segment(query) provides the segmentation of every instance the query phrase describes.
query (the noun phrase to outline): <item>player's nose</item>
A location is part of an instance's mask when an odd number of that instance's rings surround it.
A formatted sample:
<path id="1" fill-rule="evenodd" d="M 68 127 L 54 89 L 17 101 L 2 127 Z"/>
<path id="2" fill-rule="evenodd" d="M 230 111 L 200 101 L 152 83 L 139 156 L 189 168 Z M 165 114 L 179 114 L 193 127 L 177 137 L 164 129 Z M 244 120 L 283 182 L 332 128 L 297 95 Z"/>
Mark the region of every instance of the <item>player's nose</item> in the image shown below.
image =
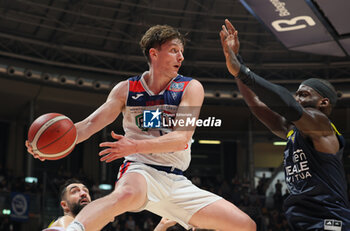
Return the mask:
<path id="1" fill-rule="evenodd" d="M 185 59 L 184 58 L 183 52 L 179 51 L 178 54 L 178 61 L 181 62 Z"/>
<path id="2" fill-rule="evenodd" d="M 83 190 L 80 191 L 80 196 L 83 197 L 87 197 L 87 192 Z"/>

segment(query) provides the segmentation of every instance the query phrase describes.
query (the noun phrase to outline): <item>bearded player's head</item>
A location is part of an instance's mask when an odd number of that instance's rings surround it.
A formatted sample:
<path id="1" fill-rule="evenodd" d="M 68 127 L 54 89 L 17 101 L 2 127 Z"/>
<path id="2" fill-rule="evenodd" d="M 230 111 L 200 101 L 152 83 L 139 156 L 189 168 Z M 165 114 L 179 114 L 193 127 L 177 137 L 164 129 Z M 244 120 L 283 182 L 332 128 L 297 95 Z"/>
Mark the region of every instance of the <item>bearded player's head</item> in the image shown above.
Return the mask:
<path id="1" fill-rule="evenodd" d="M 91 199 L 88 188 L 80 181 L 76 179 L 68 179 L 61 187 L 61 200 L 60 204 L 64 212 L 64 215 L 70 215 L 74 217 L 81 211 L 81 209 L 91 202 Z"/>
<path id="2" fill-rule="evenodd" d="M 329 116 L 332 110 L 336 103 L 337 99 L 337 94 L 334 88 L 331 83 L 326 80 L 314 78 L 310 78 L 302 82 L 299 87 L 296 93 L 296 100 L 304 107 L 312 107 L 318 109 L 325 114 Z"/>

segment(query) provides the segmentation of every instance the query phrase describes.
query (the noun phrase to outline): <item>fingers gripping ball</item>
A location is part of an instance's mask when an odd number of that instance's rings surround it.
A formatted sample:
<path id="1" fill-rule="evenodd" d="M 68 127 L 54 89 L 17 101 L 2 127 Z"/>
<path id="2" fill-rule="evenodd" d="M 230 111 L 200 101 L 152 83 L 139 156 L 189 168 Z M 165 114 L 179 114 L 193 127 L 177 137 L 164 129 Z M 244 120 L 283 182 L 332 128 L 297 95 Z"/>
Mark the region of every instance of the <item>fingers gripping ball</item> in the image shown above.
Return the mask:
<path id="1" fill-rule="evenodd" d="M 55 160 L 60 159 L 66 156 L 74 149 L 77 139 L 77 133 L 76 128 L 73 122 L 67 117 L 61 114 L 57 113 L 49 113 L 41 116 L 36 119 L 32 124 L 29 129 L 28 134 L 28 140 L 33 148 L 33 152 L 44 158 L 48 160 Z"/>

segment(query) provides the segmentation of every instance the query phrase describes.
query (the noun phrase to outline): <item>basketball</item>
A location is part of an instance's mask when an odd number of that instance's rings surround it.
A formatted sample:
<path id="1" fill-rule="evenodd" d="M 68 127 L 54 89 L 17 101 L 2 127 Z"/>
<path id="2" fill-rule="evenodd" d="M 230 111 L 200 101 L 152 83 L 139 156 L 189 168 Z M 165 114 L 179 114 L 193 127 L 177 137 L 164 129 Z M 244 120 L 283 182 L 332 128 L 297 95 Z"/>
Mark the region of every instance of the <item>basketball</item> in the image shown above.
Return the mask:
<path id="1" fill-rule="evenodd" d="M 77 134 L 76 129 L 74 124 L 67 116 L 57 113 L 50 113 L 39 116 L 32 124 L 29 129 L 28 134 L 28 140 L 33 148 L 33 152 L 39 155 L 39 156 L 48 160 L 55 160 L 60 159 L 68 155 L 74 149 L 77 139 Z"/>

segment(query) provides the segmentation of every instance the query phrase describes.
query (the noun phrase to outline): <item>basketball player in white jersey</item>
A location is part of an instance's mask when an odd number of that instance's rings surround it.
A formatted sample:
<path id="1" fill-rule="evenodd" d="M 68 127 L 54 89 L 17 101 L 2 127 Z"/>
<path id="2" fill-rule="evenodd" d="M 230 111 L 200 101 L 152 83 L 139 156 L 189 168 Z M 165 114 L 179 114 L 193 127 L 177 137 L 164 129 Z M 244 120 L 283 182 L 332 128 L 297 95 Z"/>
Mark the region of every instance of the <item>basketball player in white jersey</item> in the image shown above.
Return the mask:
<path id="1" fill-rule="evenodd" d="M 100 143 L 100 146 L 106 148 L 99 153 L 102 161 L 110 162 L 119 158 L 127 159 L 120 169 L 115 189 L 111 194 L 96 200 L 85 206 L 66 230 L 73 231 L 94 231 L 102 228 L 116 216 L 125 212 L 146 210 L 175 221 L 187 229 L 195 227 L 225 231 L 251 231 L 256 230 L 255 222 L 247 215 L 230 202 L 216 195 L 196 187 L 181 173 L 188 168 L 190 161 L 190 146 L 194 128 L 171 127 L 171 128 L 148 127 L 143 123 L 147 116 L 145 112 L 151 113 L 150 121 L 155 123 L 157 118 L 169 117 L 176 119 L 175 115 L 184 108 L 192 108 L 192 115 L 197 118 L 204 99 L 204 91 L 202 85 L 196 80 L 177 74 L 184 59 L 183 55 L 185 39 L 177 30 L 169 26 L 156 25 L 150 28 L 141 39 L 140 43 L 149 65 L 149 70 L 140 75 L 121 82 L 112 89 L 105 103 L 84 120 L 76 123 L 79 144 L 114 121 L 122 111 L 124 117 L 123 122 L 125 136 L 119 135 L 112 132 L 112 137 L 117 141 Z M 38 158 L 28 144 L 28 151 Z"/>

